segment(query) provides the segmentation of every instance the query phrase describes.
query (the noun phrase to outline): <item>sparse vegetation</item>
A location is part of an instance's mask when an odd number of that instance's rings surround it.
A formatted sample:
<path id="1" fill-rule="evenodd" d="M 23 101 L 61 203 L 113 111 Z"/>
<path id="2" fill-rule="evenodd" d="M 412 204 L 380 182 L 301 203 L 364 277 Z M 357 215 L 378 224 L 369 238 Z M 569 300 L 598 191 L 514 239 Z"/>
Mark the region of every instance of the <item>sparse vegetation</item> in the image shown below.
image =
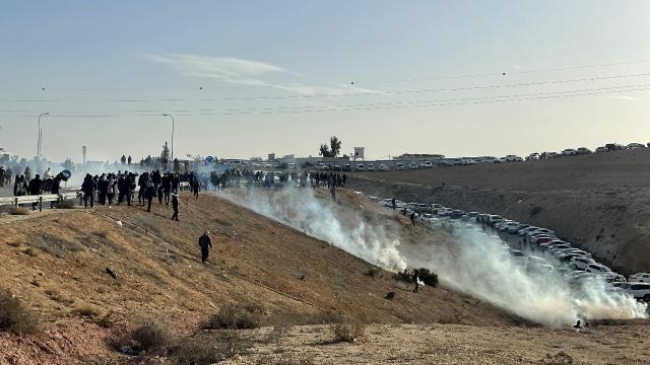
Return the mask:
<path id="1" fill-rule="evenodd" d="M 30 213 L 31 212 L 27 209 L 19 206 L 13 206 L 8 209 L 8 213 L 11 215 L 29 215 Z"/>
<path id="2" fill-rule="evenodd" d="M 345 342 L 352 343 L 357 341 L 364 336 L 365 329 L 365 325 L 359 322 L 346 322 L 344 323 L 340 323 L 330 326 L 332 332 L 333 338 L 333 342 Z"/>
<path id="3" fill-rule="evenodd" d="M 539 206 L 533 206 L 530 208 L 529 215 L 532 219 L 533 218 L 535 217 L 543 211 L 543 207 Z"/>
<path id="4" fill-rule="evenodd" d="M 439 282 L 438 276 L 434 273 L 427 269 L 423 268 L 413 271 L 405 270 L 401 272 L 394 274 L 394 280 L 400 281 L 411 284 L 413 283 L 413 274 L 417 272 L 419 279 L 427 286 L 434 288 L 438 286 Z"/>
<path id="5" fill-rule="evenodd" d="M 197 365 L 205 365 L 217 363 L 228 359 L 238 355 L 245 355 L 252 346 L 248 340 L 240 334 L 235 331 L 227 331 L 218 335 L 210 334 L 211 335 L 203 334 L 184 340 L 178 349 L 177 359 L 180 364 Z"/>
<path id="6" fill-rule="evenodd" d="M 160 348 L 171 343 L 173 339 L 171 332 L 166 328 L 154 322 L 150 322 L 142 325 L 135 329 L 132 334 L 132 341 L 134 345 L 133 347 L 148 352 L 152 350 Z"/>
<path id="7" fill-rule="evenodd" d="M 35 314 L 24 306 L 19 300 L 6 293 L 0 293 L 0 331 L 9 332 L 19 335 L 31 333 L 35 331 L 37 327 L 37 319 Z"/>
<path id="8" fill-rule="evenodd" d="M 264 310 L 260 305 L 253 303 L 247 303 L 245 304 L 229 304 L 221 308 L 221 310 L 216 314 L 212 315 L 204 325 L 203 329 L 253 329 L 261 327 Z"/>
<path id="9" fill-rule="evenodd" d="M 80 317 L 91 317 L 96 318 L 101 317 L 102 313 L 101 309 L 98 308 L 93 306 L 87 305 L 74 309 L 71 313 L 72 315 Z"/>

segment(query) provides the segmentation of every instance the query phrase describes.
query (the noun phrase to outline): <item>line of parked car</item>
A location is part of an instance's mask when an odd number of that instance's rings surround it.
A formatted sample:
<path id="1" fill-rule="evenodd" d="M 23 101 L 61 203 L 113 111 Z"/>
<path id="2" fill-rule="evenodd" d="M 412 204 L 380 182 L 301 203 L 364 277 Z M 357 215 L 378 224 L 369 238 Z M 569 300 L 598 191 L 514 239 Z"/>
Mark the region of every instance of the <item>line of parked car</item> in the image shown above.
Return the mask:
<path id="1" fill-rule="evenodd" d="M 434 225 L 448 230 L 463 229 L 476 229 L 491 230 L 500 237 L 504 244 L 503 249 L 530 272 L 541 273 L 554 271 L 563 276 L 571 285 L 579 286 L 586 281 L 601 278 L 608 284 L 608 290 L 626 293 L 646 302 L 650 302 L 650 273 L 640 273 L 629 276 L 627 280 L 624 276 L 614 272 L 607 266 L 596 261 L 589 252 L 573 246 L 571 243 L 556 236 L 555 232 L 549 229 L 518 222 L 500 216 L 476 212 L 468 212 L 443 206 L 438 204 L 406 203 L 395 199 L 395 208 L 403 214 L 409 216 L 415 214 L 418 221 Z M 384 199 L 379 202 L 384 207 L 393 207 L 393 199 Z"/>
<path id="2" fill-rule="evenodd" d="M 568 148 L 560 152 L 552 152 L 532 153 L 525 158 L 526 161 L 536 160 L 559 157 L 589 154 L 593 153 L 593 151 L 585 147 L 581 147 L 576 149 Z M 632 149 L 647 148 L 643 143 L 631 143 L 627 145 L 624 145 L 616 143 L 609 143 L 607 144 L 596 148 L 594 152 L 598 153 L 622 150 Z M 650 148 L 650 142 L 646 145 Z"/>

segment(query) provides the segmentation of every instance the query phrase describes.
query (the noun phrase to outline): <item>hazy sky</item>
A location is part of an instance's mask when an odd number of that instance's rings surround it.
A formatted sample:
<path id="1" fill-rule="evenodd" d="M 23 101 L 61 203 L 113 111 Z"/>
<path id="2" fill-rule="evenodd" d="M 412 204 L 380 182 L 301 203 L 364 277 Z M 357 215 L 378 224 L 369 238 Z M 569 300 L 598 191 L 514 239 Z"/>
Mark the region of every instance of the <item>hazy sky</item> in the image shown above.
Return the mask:
<path id="1" fill-rule="evenodd" d="M 319 1 L 24 1 L 3 1 L 0 23 L 0 146 L 27 157 L 36 154 L 37 114 L 50 111 L 51 116 L 43 118 L 43 153 L 52 159 L 81 158 L 81 145 L 88 145 L 90 160 L 114 160 L 126 153 L 138 158 L 159 152 L 164 141 L 171 139 L 171 121 L 161 113 L 172 113 L 176 120 L 175 155 L 212 154 L 222 157 L 264 156 L 268 153 L 305 155 L 317 155 L 319 144 L 336 134 L 343 140 L 343 153 L 364 145 L 369 158 L 405 153 L 441 153 L 449 156 L 522 154 L 582 146 L 593 147 L 610 142 L 650 142 L 650 21 L 650 1 L 432 1 L 333 0 Z"/>

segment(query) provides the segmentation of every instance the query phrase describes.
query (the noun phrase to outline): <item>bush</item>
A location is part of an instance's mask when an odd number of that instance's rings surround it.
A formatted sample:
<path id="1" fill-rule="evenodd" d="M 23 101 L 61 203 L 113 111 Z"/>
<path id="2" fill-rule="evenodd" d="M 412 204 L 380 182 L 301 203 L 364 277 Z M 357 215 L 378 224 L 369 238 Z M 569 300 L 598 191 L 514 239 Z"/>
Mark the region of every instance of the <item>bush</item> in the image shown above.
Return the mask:
<path id="1" fill-rule="evenodd" d="M 220 336 L 208 335 L 199 335 L 188 339 L 183 342 L 178 349 L 177 359 L 180 364 L 203 365 L 218 363 L 238 355 L 244 355 L 252 345 L 237 333 L 229 332 Z"/>
<path id="2" fill-rule="evenodd" d="M 202 328 L 206 329 L 253 329 L 258 328 L 261 326 L 264 310 L 259 304 L 250 303 L 248 304 L 229 304 L 220 309 L 218 313 L 211 316 Z"/>
<path id="3" fill-rule="evenodd" d="M 172 342 L 172 336 L 167 329 L 155 323 L 147 323 L 135 329 L 132 334 L 132 341 L 136 348 L 147 351 L 160 348 Z"/>
<path id="4" fill-rule="evenodd" d="M 8 213 L 11 215 L 29 215 L 30 213 L 31 212 L 27 209 L 22 207 L 17 206 L 13 206 L 9 209 Z"/>
<path id="5" fill-rule="evenodd" d="M 534 217 L 536 216 L 543 211 L 543 208 L 540 206 L 534 206 L 530 208 L 529 215 L 530 217 Z"/>
<path id="6" fill-rule="evenodd" d="M 74 309 L 71 313 L 71 314 L 76 316 L 83 317 L 93 317 L 97 318 L 101 316 L 102 315 L 102 311 L 98 308 L 93 306 L 87 305 Z"/>
<path id="7" fill-rule="evenodd" d="M 413 283 L 413 274 L 416 273 L 418 274 L 418 278 L 426 285 L 434 288 L 438 286 L 439 282 L 437 274 L 434 273 L 424 268 L 418 270 L 410 271 L 405 269 L 403 272 L 399 272 L 393 275 L 395 280 L 400 281 L 411 284 Z"/>
<path id="8" fill-rule="evenodd" d="M 37 319 L 33 312 L 24 307 L 22 303 L 17 299 L 5 293 L 0 293 L 0 331 L 9 332 L 20 335 L 34 332 L 37 326 Z"/>
<path id="9" fill-rule="evenodd" d="M 341 323 L 337 324 L 332 327 L 333 342 L 346 342 L 350 343 L 355 342 L 361 338 L 364 334 L 365 330 L 365 326 L 363 324 L 356 322 L 352 323 Z"/>

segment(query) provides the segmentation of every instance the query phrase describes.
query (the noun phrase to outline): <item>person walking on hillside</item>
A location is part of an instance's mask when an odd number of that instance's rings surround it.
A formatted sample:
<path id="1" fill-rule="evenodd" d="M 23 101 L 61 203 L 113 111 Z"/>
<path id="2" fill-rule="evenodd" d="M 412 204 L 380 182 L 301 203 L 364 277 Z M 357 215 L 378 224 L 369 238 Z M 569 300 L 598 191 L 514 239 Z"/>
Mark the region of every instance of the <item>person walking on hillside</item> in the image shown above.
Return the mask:
<path id="1" fill-rule="evenodd" d="M 154 198 L 156 195 L 156 190 L 155 185 L 151 182 L 149 182 L 145 192 L 146 197 L 148 205 L 148 207 L 147 212 L 151 212 L 151 208 L 152 202 Z"/>
<path id="2" fill-rule="evenodd" d="M 179 201 L 178 196 L 177 194 L 173 194 L 171 200 L 172 206 L 174 213 L 171 219 L 177 221 L 179 221 L 178 214 L 179 216 Z"/>
<path id="3" fill-rule="evenodd" d="M 198 199 L 200 187 L 200 182 L 197 180 L 199 179 L 194 179 L 193 183 L 192 181 L 192 186 L 194 197 L 195 197 L 197 201 Z"/>
<path id="4" fill-rule="evenodd" d="M 207 260 L 209 255 L 209 251 L 212 247 L 209 230 L 208 232 L 207 230 L 199 239 L 199 246 L 201 247 L 202 261 L 205 264 Z"/>
<path id="5" fill-rule="evenodd" d="M 413 290 L 414 294 L 415 293 L 419 292 L 419 275 L 418 270 L 414 270 L 414 272 L 412 278 L 413 281 L 415 285 L 415 287 Z"/>

